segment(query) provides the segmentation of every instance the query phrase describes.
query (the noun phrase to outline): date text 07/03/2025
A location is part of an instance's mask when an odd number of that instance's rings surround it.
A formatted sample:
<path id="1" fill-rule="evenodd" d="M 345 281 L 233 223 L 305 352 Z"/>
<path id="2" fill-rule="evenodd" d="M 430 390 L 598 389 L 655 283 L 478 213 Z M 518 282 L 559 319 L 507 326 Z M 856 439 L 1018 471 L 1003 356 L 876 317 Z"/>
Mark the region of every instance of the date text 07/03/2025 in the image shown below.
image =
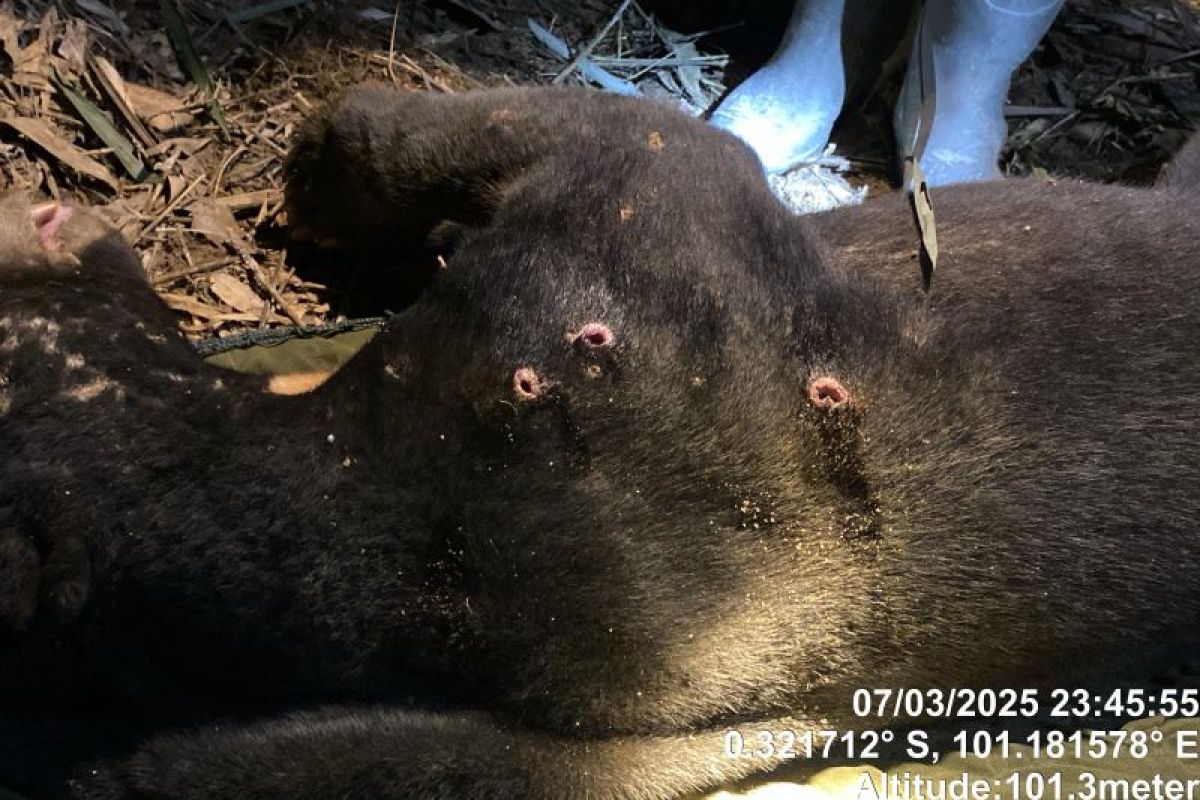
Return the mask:
<path id="1" fill-rule="evenodd" d="M 1092 719 L 1105 716 L 1128 717 L 1162 716 L 1167 718 L 1200 716 L 1200 687 L 1152 689 L 1122 688 L 1102 693 L 1080 688 L 1056 688 L 1047 690 L 1007 688 L 995 689 L 945 688 L 863 688 L 855 690 L 852 697 L 853 713 L 859 718 L 903 719 L 932 718 L 1031 718 L 1038 717 Z"/>

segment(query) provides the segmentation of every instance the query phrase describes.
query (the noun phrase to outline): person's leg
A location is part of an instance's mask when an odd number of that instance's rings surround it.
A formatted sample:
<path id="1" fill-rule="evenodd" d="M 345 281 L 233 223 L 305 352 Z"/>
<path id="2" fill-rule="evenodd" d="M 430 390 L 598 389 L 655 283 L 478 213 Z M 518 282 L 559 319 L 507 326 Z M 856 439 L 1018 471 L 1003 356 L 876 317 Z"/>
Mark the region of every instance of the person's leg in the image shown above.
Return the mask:
<path id="1" fill-rule="evenodd" d="M 720 103 L 711 116 L 711 123 L 735 134 L 754 149 L 768 172 L 782 173 L 801 163 L 816 160 L 825 149 L 832 126 L 841 109 L 845 92 L 845 82 L 841 42 L 845 0 L 798 0 L 780 46 L 769 62 L 743 82 Z"/>
<path id="2" fill-rule="evenodd" d="M 1003 112 L 1012 72 L 1028 57 L 1049 27 L 1064 0 L 926 0 L 923 39 L 932 62 L 936 93 L 935 110 L 920 164 L 930 186 L 994 179 L 1000 177 L 998 158 L 1007 132 Z M 920 49 L 923 36 L 918 32 L 903 89 L 894 116 L 899 155 L 903 156 L 909 153 L 920 123 Z"/>

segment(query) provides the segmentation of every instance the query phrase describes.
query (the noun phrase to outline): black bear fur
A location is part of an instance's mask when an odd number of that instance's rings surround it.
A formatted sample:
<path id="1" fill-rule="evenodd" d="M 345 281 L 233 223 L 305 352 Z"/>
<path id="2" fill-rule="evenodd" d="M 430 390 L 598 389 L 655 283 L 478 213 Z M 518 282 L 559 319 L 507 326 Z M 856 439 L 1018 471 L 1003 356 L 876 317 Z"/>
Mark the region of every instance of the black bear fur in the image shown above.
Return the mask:
<path id="1" fill-rule="evenodd" d="M 855 687 L 1103 685 L 1127 668 L 1143 673 L 1193 647 L 1200 587 L 1200 210 L 1195 166 L 1172 166 L 1164 190 L 1018 180 L 935 190 L 943 257 L 930 294 L 920 291 L 912 224 L 900 199 L 796 219 L 773 198 L 750 151 L 728 135 L 661 105 L 570 89 L 510 89 L 442 97 L 369 87 L 354 90 L 303 129 L 289 165 L 289 217 L 307 236 L 389 252 L 417 248 L 448 222 L 458 230 L 455 254 L 424 293 L 324 387 L 294 398 L 266 394 L 262 379 L 223 371 L 196 359 L 121 238 L 78 209 L 48 247 L 18 199 L 5 201 L 0 274 L 0 786 L 77 798 L 670 798 L 702 791 L 775 765 L 723 754 L 725 729 L 864 728 L 849 707 Z M 590 324 L 608 333 L 598 345 L 580 333 Z"/>

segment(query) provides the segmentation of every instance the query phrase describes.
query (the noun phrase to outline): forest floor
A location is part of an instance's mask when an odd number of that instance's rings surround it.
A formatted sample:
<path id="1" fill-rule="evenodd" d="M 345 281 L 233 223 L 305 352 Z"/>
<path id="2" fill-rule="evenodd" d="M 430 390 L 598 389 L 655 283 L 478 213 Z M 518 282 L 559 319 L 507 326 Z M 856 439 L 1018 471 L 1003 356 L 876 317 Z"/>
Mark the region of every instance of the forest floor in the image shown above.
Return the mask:
<path id="1" fill-rule="evenodd" d="M 486 86 L 584 81 L 576 56 L 651 95 L 669 96 L 699 114 L 770 53 L 769 33 L 754 53 L 731 45 L 727 32 L 756 22 L 728 18 L 716 33 L 670 29 L 644 5 L 616 0 L 482 0 L 210 1 L 11 0 L 0 4 L 0 160 L 0 184 L 101 207 L 136 246 L 150 280 L 196 340 L 276 327 L 328 323 L 353 311 L 337 281 L 313 276 L 288 260 L 281 168 L 295 125 L 339 89 L 363 80 L 383 80 L 407 89 L 455 92 Z M 1010 134 L 1004 157 L 1008 173 L 1146 183 L 1200 122 L 1200 0 L 1070 0 L 1047 37 L 1014 79 L 1009 108 Z M 849 149 L 851 183 L 866 183 L 874 195 L 891 189 L 885 100 L 877 93 L 842 116 L 861 123 Z M 569 48 L 564 59 L 533 33 L 532 21 Z M 378 300 L 373 312 L 389 310 L 389 300 Z"/>

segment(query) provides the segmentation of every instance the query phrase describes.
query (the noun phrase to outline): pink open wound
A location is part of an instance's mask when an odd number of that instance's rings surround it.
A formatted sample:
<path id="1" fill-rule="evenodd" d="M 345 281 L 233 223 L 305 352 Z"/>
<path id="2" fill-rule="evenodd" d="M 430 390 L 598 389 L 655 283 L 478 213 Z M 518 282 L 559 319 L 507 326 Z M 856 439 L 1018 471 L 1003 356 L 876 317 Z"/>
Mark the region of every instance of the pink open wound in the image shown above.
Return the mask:
<path id="1" fill-rule="evenodd" d="M 810 381 L 807 392 L 809 401 L 814 406 L 826 408 L 841 408 L 850 402 L 850 393 L 837 379 L 830 376 L 819 376 Z"/>
<path id="2" fill-rule="evenodd" d="M 521 367 L 514 372 L 512 383 L 513 390 L 518 400 L 525 401 L 537 399 L 544 394 L 545 388 L 536 371 L 528 367 Z"/>
<path id="3" fill-rule="evenodd" d="M 587 349 L 609 347 L 614 343 L 615 337 L 611 329 L 606 325 L 596 322 L 591 322 L 584 325 L 576 335 L 575 342 Z"/>

